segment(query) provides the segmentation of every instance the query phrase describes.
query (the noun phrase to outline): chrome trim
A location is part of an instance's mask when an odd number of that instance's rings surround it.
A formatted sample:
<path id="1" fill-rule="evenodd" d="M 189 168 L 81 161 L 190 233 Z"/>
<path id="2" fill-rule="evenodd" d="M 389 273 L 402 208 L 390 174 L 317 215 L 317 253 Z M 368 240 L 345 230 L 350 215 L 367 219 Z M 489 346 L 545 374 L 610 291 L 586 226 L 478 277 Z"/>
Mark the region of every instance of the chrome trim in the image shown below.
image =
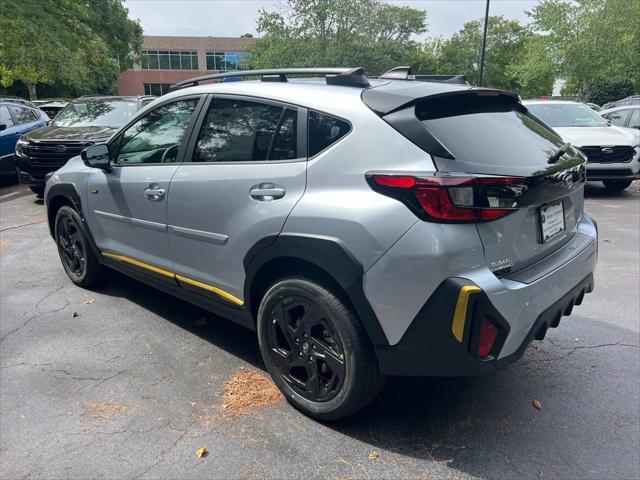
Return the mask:
<path id="1" fill-rule="evenodd" d="M 97 215 L 112 220 L 118 221 L 129 224 L 158 231 L 167 232 L 167 225 L 159 223 L 140 219 L 133 218 L 111 213 L 101 211 L 97 210 L 92 211 Z"/>
<path id="2" fill-rule="evenodd" d="M 176 235 L 197 240 L 205 241 L 211 243 L 222 245 L 227 244 L 228 236 L 221 234 L 176 226 L 169 225 L 168 228 L 169 233 L 172 233 Z"/>

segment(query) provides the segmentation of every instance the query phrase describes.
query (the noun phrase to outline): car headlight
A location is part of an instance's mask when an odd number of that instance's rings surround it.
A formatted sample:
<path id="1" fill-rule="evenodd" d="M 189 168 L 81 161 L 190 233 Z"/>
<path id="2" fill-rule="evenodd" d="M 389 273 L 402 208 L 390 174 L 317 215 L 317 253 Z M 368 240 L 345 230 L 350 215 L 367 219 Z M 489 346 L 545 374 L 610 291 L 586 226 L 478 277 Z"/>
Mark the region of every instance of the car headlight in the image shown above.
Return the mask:
<path id="1" fill-rule="evenodd" d="M 22 139 L 19 139 L 16 144 L 15 151 L 16 154 L 20 156 L 26 156 L 24 149 L 28 144 L 28 142 Z"/>

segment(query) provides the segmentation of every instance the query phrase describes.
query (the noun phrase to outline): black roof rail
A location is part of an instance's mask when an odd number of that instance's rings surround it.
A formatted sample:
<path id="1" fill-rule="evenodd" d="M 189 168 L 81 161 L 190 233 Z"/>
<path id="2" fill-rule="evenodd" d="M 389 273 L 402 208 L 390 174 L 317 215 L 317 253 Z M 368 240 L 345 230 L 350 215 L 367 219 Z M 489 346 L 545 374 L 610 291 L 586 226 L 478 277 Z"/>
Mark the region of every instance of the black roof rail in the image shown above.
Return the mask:
<path id="1" fill-rule="evenodd" d="M 292 68 L 233 71 L 202 76 L 176 83 L 170 87 L 170 91 L 197 85 L 204 81 L 222 79 L 233 77 L 241 77 L 260 76 L 262 81 L 275 82 L 287 82 L 287 75 L 325 76 L 327 84 L 334 85 L 360 87 L 366 88 L 370 85 L 362 67 L 356 68 Z"/>
<path id="2" fill-rule="evenodd" d="M 410 66 L 399 66 L 387 71 L 380 76 L 379 79 L 396 80 L 412 80 L 430 82 L 435 82 L 457 84 L 461 84 L 465 85 L 468 84 L 464 75 L 420 75 L 422 74 L 412 75 L 411 68 Z"/>

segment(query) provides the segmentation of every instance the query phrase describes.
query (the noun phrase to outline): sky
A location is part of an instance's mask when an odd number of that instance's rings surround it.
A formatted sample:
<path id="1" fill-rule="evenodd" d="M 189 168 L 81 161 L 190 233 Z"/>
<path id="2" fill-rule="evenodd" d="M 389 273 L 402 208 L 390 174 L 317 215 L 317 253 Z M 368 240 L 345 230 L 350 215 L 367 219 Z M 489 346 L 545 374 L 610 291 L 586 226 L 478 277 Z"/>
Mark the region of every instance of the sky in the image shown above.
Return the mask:
<path id="1" fill-rule="evenodd" d="M 125 4 L 129 11 L 130 18 L 140 20 L 145 34 L 150 35 L 195 36 L 228 36 L 237 37 L 245 33 L 250 33 L 257 37 L 256 20 L 261 9 L 275 10 L 281 2 L 260 0 L 125 0 Z M 426 10 L 429 29 L 425 36 L 441 35 L 447 37 L 461 29 L 464 23 L 484 17 L 485 0 L 382 0 L 391 3 Z M 525 11 L 530 10 L 537 4 L 538 0 L 490 0 L 490 15 L 502 15 L 510 19 L 516 19 L 524 23 L 529 23 Z"/>

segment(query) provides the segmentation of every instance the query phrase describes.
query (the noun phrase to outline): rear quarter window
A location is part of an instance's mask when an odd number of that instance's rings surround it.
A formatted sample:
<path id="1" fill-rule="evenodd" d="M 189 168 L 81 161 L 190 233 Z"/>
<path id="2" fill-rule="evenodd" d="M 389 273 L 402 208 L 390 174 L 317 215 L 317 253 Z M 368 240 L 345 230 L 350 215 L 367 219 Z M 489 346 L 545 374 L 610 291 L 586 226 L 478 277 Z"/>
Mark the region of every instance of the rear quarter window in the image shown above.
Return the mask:
<path id="1" fill-rule="evenodd" d="M 313 111 L 309 111 L 308 124 L 308 153 L 309 157 L 314 156 L 335 143 L 346 135 L 350 130 L 350 123 L 332 116 L 312 110 Z"/>

